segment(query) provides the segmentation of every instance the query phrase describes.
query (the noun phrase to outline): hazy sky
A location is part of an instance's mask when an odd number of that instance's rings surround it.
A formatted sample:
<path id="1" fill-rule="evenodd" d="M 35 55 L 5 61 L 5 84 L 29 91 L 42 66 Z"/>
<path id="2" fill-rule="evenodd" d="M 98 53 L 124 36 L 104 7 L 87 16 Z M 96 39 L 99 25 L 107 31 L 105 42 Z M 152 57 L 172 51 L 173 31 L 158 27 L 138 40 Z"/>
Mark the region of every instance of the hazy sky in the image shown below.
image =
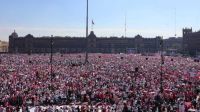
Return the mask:
<path id="1" fill-rule="evenodd" d="M 176 31 L 178 36 L 182 36 L 182 28 L 187 27 L 193 27 L 193 30 L 196 31 L 200 29 L 200 0 L 89 0 L 89 24 L 89 30 L 91 30 L 91 22 L 93 18 L 95 24 L 94 29 L 97 36 L 120 36 L 124 35 L 125 21 L 125 15 L 127 15 L 127 35 L 132 37 L 138 34 L 140 34 L 145 37 L 153 37 L 159 35 L 165 37 L 174 36 Z M 15 29 L 19 36 L 24 36 L 30 33 L 36 36 L 45 36 L 49 35 L 64 36 L 85 36 L 85 24 L 86 0 L 0 0 L 0 40 L 8 40 L 8 37 Z"/>

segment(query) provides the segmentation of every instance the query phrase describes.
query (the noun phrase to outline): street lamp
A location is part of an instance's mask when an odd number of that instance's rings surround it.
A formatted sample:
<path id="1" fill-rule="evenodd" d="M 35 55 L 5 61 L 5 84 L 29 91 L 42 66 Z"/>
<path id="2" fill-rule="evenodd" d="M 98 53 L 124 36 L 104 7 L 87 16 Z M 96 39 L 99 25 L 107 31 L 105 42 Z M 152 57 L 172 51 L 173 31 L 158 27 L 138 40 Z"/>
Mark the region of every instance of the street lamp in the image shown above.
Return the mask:
<path id="1" fill-rule="evenodd" d="M 136 108 L 139 109 L 140 109 L 141 105 L 140 100 L 140 85 L 141 84 L 137 83 L 137 78 L 139 74 L 139 69 L 140 68 L 136 67 L 134 73 L 135 81 L 136 95 L 136 101 L 137 99 Z"/>
<path id="2" fill-rule="evenodd" d="M 163 71 L 164 59 L 163 48 L 164 50 L 163 39 L 162 37 L 161 39 L 161 43 L 160 41 L 161 49 L 161 59 L 160 72 L 160 91 L 162 94 L 163 90 Z"/>
<path id="3" fill-rule="evenodd" d="M 51 72 L 51 81 L 53 77 L 52 78 L 53 72 L 52 64 L 53 58 L 53 35 L 51 35 L 51 44 L 50 42 L 51 50 L 50 59 L 51 69 L 50 74 Z"/>

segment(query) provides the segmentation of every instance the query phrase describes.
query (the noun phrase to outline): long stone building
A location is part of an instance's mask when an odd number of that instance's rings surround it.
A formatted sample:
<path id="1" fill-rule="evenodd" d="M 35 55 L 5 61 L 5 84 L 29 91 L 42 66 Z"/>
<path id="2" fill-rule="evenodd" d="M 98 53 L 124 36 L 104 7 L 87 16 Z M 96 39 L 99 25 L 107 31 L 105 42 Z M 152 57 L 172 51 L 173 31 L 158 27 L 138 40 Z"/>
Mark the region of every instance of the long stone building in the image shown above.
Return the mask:
<path id="1" fill-rule="evenodd" d="M 87 38 L 83 37 L 34 37 L 33 35 L 29 34 L 24 37 L 18 37 L 18 34 L 14 31 L 9 37 L 9 47 L 8 49 L 9 53 L 50 53 L 51 51 L 51 40 L 53 43 L 53 52 L 66 53 L 81 53 L 85 52 L 87 47 L 89 53 L 154 53 L 160 51 L 160 47 L 161 37 L 149 38 L 143 38 L 142 36 L 138 35 L 134 37 L 125 38 L 121 37 L 122 38 L 116 37 L 96 37 L 96 36 L 92 30 Z M 164 39 L 164 50 L 166 51 L 187 54 L 192 55 L 190 56 L 200 55 L 200 31 L 196 32 L 192 32 L 192 28 L 184 28 L 183 31 L 183 37 L 177 37 L 179 38 L 171 37 L 167 39 Z"/>
<path id="2" fill-rule="evenodd" d="M 87 38 L 81 37 L 34 37 L 33 35 L 29 34 L 24 37 L 18 37 L 18 34 L 14 31 L 9 37 L 9 53 L 50 53 L 51 51 L 51 43 L 53 42 L 52 48 L 53 52 L 66 53 L 78 53 L 85 52 L 87 48 L 90 53 L 128 53 L 132 52 L 137 53 L 142 53 L 146 52 L 153 53 L 157 52 L 161 49 L 160 48 L 161 37 L 149 38 L 143 38 L 142 36 L 138 35 L 133 38 L 128 38 L 108 37 L 110 38 L 104 37 L 96 37 L 96 36 L 92 30 Z"/>

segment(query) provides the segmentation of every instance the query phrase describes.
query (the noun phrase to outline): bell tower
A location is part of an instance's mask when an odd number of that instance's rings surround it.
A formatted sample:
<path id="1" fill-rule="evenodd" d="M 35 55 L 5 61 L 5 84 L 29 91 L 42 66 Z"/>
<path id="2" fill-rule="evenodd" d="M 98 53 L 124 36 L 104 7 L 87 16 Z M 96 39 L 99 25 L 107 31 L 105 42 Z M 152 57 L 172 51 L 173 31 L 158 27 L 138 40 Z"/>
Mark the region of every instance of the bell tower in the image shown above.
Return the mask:
<path id="1" fill-rule="evenodd" d="M 96 40 L 97 38 L 93 31 L 92 30 L 87 38 L 87 41 L 88 45 L 87 45 L 89 53 L 90 52 L 95 52 L 96 44 Z"/>
<path id="2" fill-rule="evenodd" d="M 183 34 L 183 38 L 182 45 L 182 49 L 183 53 L 186 53 L 187 55 L 188 50 L 189 52 L 188 45 L 189 39 L 189 35 L 192 34 L 192 28 L 185 28 L 182 30 Z"/>
<path id="3" fill-rule="evenodd" d="M 15 44 L 15 41 L 14 41 L 17 37 L 18 39 L 18 35 L 15 31 L 14 29 L 14 31 L 9 37 L 9 50 L 8 48 L 9 53 L 12 53 L 16 51 L 14 50 L 18 50 L 14 48 Z"/>
<path id="4" fill-rule="evenodd" d="M 185 37 L 189 34 L 192 33 L 192 28 L 184 28 L 183 31 L 183 37 Z"/>

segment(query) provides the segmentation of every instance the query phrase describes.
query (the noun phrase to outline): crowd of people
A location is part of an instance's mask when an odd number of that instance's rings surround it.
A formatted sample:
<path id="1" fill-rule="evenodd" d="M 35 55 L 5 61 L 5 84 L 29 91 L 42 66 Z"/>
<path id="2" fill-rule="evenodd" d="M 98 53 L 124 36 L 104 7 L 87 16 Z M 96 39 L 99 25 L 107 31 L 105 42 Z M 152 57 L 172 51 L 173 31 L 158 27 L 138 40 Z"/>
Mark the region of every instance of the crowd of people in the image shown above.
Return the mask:
<path id="1" fill-rule="evenodd" d="M 28 112 L 33 109 L 36 112 L 115 112 L 187 112 L 191 111 L 200 112 L 200 63 L 195 61 L 191 58 L 187 57 L 176 57 L 164 56 L 164 63 L 161 63 L 161 58 L 159 54 L 155 54 L 155 56 L 143 56 L 139 54 L 89 54 L 89 63 L 83 63 L 85 58 L 84 54 L 54 54 L 53 57 L 52 63 L 50 63 L 50 54 L 33 54 L 29 55 L 25 54 L 0 54 L 0 112 L 17 112 L 19 111 Z"/>

